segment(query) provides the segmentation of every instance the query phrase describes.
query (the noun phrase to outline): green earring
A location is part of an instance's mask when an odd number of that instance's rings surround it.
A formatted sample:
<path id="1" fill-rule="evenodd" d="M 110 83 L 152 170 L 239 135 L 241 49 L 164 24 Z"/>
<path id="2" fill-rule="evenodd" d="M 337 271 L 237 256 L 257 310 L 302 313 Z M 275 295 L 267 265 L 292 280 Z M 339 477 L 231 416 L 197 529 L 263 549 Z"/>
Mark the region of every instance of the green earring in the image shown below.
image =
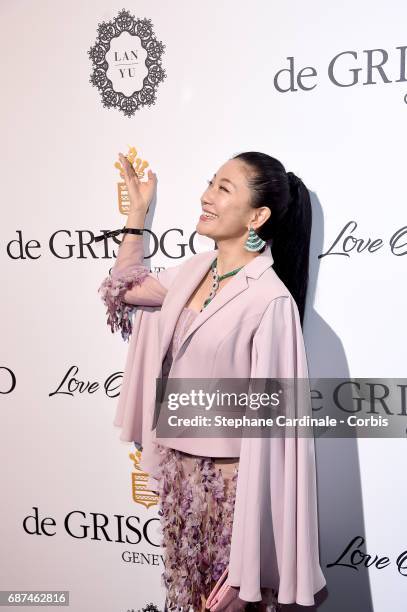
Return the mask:
<path id="1" fill-rule="evenodd" d="M 254 252 L 258 251 L 262 249 L 266 243 L 266 242 L 261 239 L 251 226 L 250 227 L 248 237 L 244 245 L 244 248 L 249 251 Z"/>

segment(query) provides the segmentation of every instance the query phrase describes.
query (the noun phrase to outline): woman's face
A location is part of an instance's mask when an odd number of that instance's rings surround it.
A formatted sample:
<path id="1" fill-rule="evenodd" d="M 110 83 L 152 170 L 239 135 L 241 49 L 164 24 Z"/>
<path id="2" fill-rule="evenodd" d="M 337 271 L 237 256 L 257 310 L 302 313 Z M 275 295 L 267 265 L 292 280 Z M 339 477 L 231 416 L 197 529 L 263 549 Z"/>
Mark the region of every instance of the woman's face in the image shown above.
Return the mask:
<path id="1" fill-rule="evenodd" d="M 216 241 L 227 239 L 240 238 L 244 241 L 247 237 L 249 226 L 251 222 L 255 230 L 257 225 L 255 221 L 258 217 L 258 211 L 250 206 L 251 194 L 247 182 L 249 170 L 243 162 L 237 159 L 231 159 L 221 166 L 213 177 L 208 177 L 209 184 L 201 197 L 202 214 L 199 218 L 196 228 L 197 233 L 211 238 Z M 205 211 L 215 215 L 205 216 Z"/>

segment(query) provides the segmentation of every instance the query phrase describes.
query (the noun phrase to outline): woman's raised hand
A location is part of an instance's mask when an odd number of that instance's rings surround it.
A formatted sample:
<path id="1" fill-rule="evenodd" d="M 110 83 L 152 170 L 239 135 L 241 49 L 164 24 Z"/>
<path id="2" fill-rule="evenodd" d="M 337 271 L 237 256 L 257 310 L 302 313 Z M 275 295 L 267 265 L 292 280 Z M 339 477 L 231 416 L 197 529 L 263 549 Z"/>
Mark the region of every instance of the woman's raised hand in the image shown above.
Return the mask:
<path id="1" fill-rule="evenodd" d="M 129 194 L 130 208 L 129 214 L 143 212 L 147 214 L 150 205 L 155 193 L 157 182 L 157 176 L 149 168 L 148 173 L 148 180 L 141 182 L 136 173 L 133 167 L 125 156 L 121 153 L 119 153 L 119 158 L 123 169 L 124 179 Z"/>

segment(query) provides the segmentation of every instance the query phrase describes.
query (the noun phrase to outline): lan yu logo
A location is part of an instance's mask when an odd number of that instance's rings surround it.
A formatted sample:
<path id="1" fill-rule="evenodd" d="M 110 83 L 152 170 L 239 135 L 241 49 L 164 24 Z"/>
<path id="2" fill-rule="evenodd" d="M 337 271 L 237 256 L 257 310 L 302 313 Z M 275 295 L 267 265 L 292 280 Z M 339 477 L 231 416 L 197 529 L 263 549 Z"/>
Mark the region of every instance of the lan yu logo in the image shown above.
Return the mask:
<path id="1" fill-rule="evenodd" d="M 156 102 L 156 91 L 158 84 L 164 80 L 166 74 L 161 64 L 161 57 L 166 46 L 156 39 L 153 33 L 151 19 L 136 19 L 126 10 L 122 9 L 116 18 L 109 22 L 104 22 L 98 25 L 98 37 L 95 45 L 87 50 L 94 68 L 89 82 L 100 90 L 103 106 L 107 108 L 116 108 L 123 112 L 127 117 L 131 117 L 138 109 L 146 105 L 150 106 Z"/>

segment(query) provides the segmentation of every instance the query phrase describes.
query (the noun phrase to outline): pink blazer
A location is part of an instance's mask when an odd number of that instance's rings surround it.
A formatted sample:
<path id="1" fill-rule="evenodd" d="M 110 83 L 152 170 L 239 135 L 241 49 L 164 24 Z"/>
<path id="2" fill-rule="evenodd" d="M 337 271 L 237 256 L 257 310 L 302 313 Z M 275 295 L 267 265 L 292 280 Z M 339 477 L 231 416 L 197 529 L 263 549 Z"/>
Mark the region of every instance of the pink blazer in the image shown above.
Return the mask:
<path id="1" fill-rule="evenodd" d="M 196 254 L 178 265 L 153 274 L 143 266 L 142 240 L 129 241 L 125 238 L 121 244 L 114 267 L 99 289 L 108 313 L 108 323 L 113 331 L 120 330 L 129 345 L 121 391 L 114 422 L 121 430 L 120 440 L 141 442 L 143 446 L 141 466 L 150 474 L 150 486 L 154 490 L 154 472 L 159 458 L 155 442 L 204 456 L 240 456 L 229 566 L 229 584 L 240 587 L 239 596 L 244 601 L 261 601 L 260 587 L 278 588 L 278 602 L 286 604 L 314 605 L 314 594 L 327 584 L 319 563 L 317 505 L 314 438 L 298 437 L 244 438 L 223 440 L 203 438 L 189 440 L 156 438 L 151 429 L 155 400 L 156 378 L 160 377 L 162 363 L 171 340 L 178 316 L 217 254 L 217 250 Z M 265 251 L 243 267 L 194 320 L 187 331 L 174 358 L 170 376 L 179 378 L 308 378 L 307 360 L 298 310 L 295 301 L 272 267 L 273 259 L 268 245 Z"/>

